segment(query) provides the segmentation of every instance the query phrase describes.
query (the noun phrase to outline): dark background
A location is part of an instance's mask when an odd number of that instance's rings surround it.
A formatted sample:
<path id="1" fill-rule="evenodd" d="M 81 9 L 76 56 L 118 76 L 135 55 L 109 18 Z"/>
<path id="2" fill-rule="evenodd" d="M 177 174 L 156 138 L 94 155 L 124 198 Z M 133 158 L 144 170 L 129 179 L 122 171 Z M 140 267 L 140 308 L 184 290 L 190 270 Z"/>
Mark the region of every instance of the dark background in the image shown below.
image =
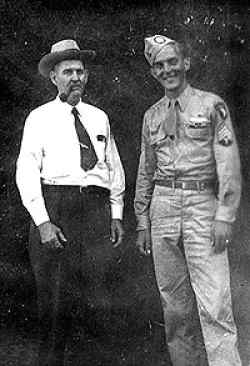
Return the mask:
<path id="1" fill-rule="evenodd" d="M 14 180 L 15 164 L 20 145 L 25 118 L 30 110 L 54 97 L 56 90 L 37 73 L 37 65 L 41 57 L 50 51 L 51 45 L 61 39 L 74 38 L 82 48 L 96 49 L 98 55 L 96 64 L 89 66 L 90 76 L 84 99 L 107 111 L 126 173 L 127 186 L 125 200 L 125 220 L 126 236 L 117 273 L 117 285 L 114 294 L 114 317 L 110 327 L 113 338 L 109 345 L 97 339 L 95 334 L 89 335 L 88 342 L 91 352 L 87 349 L 80 360 L 86 360 L 94 352 L 97 364 L 135 365 L 168 364 L 167 355 L 164 351 L 164 335 L 158 295 L 155 285 L 151 261 L 141 259 L 134 248 L 135 236 L 134 232 L 133 197 L 140 146 L 140 136 L 143 112 L 163 95 L 163 91 L 151 76 L 143 55 L 144 37 L 160 33 L 175 39 L 183 39 L 189 43 L 192 49 L 192 67 L 190 78 L 193 86 L 217 93 L 226 101 L 230 109 L 239 145 L 242 164 L 243 182 L 243 198 L 235 228 L 235 236 L 230 251 L 233 297 L 236 320 L 240 335 L 240 348 L 245 363 L 250 362 L 250 318 L 248 311 L 250 296 L 249 284 L 250 262 L 248 218 L 249 214 L 249 199 L 248 186 L 250 182 L 249 167 L 250 152 L 249 143 L 250 124 L 249 95 L 250 64 L 249 37 L 250 4 L 246 2 L 230 1 L 138 1 L 56 0 L 38 1 L 24 0 L 8 1 L 0 0 L 0 70 L 1 93 L 0 106 L 1 117 L 0 132 L 1 145 L 0 168 L 0 317 L 1 324 L 0 365 L 31 365 L 36 347 L 35 327 L 36 319 L 34 280 L 30 267 L 26 248 L 29 217 L 21 204 Z M 75 365 L 82 364 L 73 357 L 82 352 L 82 330 L 79 326 L 72 338 L 68 361 Z"/>

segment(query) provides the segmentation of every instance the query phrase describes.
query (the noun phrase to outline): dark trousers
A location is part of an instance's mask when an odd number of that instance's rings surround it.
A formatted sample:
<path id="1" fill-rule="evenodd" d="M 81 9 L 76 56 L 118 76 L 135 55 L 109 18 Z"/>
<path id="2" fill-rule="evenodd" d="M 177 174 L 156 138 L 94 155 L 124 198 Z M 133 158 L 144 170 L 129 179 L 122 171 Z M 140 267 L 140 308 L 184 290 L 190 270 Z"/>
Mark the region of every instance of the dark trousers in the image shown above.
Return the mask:
<path id="1" fill-rule="evenodd" d="M 87 306 L 92 309 L 95 316 L 96 326 L 105 324 L 105 315 L 110 306 L 110 301 L 107 281 L 107 277 L 115 260 L 116 252 L 113 248 L 110 239 L 110 214 L 109 191 L 96 187 L 91 187 L 81 192 L 79 187 L 63 186 L 44 186 L 43 191 L 45 202 L 51 221 L 62 229 L 67 241 L 63 250 L 53 250 L 41 244 L 38 229 L 31 223 L 29 248 L 30 258 L 36 280 L 40 336 L 39 359 L 39 366 L 63 366 L 65 345 L 73 314 L 80 303 L 81 314 L 84 318 L 84 310 Z"/>

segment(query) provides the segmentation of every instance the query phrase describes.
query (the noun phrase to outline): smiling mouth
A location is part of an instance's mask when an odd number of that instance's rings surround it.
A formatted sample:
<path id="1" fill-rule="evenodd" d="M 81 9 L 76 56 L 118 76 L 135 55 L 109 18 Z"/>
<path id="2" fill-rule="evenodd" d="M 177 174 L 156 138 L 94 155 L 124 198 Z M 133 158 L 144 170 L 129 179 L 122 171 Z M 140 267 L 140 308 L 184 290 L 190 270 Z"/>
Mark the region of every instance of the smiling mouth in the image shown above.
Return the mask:
<path id="1" fill-rule="evenodd" d="M 171 80 L 172 80 L 176 78 L 178 76 L 175 74 L 173 75 L 163 75 L 162 78 L 164 80 L 168 80 L 166 81 Z"/>
<path id="2" fill-rule="evenodd" d="M 175 77 L 170 77 L 166 79 L 167 81 L 171 82 L 175 80 L 177 78 Z"/>
<path id="3" fill-rule="evenodd" d="M 171 75 L 169 75 L 165 78 L 169 79 L 172 79 L 177 77 L 177 75 L 175 74 Z"/>

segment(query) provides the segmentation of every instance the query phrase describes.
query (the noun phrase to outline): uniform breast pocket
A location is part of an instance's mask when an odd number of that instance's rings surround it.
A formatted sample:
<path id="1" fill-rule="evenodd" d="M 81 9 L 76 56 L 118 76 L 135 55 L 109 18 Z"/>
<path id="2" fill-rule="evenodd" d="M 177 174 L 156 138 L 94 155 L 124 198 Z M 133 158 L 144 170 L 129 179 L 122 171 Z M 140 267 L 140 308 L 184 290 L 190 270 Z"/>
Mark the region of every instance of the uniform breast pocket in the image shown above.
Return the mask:
<path id="1" fill-rule="evenodd" d="M 184 124 L 185 130 L 186 135 L 190 138 L 194 140 L 208 140 L 210 137 L 212 132 L 211 131 L 211 124 L 210 120 L 197 118 L 198 119 L 192 119 Z"/>
<path id="2" fill-rule="evenodd" d="M 155 151 L 161 150 L 162 148 L 166 147 L 170 147 L 171 143 L 171 140 L 168 135 L 164 134 L 160 134 L 162 135 L 158 135 L 157 137 L 151 138 L 151 140 L 150 144 Z"/>
<path id="3" fill-rule="evenodd" d="M 172 162 L 173 158 L 173 142 L 170 138 L 169 136 L 168 136 L 161 139 L 158 139 L 151 145 L 156 157 L 158 165 L 161 166 L 166 166 L 168 165 Z M 150 159 L 149 155 L 148 157 L 148 161 Z"/>

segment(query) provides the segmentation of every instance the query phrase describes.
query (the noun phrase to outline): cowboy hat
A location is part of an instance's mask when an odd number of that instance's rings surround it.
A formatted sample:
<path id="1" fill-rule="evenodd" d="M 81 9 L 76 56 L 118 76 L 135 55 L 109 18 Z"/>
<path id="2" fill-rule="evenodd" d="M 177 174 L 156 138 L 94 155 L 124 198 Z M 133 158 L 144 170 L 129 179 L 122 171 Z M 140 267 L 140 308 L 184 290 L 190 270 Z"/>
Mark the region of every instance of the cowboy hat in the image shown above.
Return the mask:
<path id="1" fill-rule="evenodd" d="M 75 40 L 63 40 L 54 44 L 51 48 L 51 52 L 43 56 L 38 65 L 38 69 L 41 75 L 48 78 L 52 69 L 53 69 L 56 64 L 64 60 L 76 60 L 89 61 L 93 60 L 96 55 L 96 52 L 92 50 L 81 50 Z"/>

